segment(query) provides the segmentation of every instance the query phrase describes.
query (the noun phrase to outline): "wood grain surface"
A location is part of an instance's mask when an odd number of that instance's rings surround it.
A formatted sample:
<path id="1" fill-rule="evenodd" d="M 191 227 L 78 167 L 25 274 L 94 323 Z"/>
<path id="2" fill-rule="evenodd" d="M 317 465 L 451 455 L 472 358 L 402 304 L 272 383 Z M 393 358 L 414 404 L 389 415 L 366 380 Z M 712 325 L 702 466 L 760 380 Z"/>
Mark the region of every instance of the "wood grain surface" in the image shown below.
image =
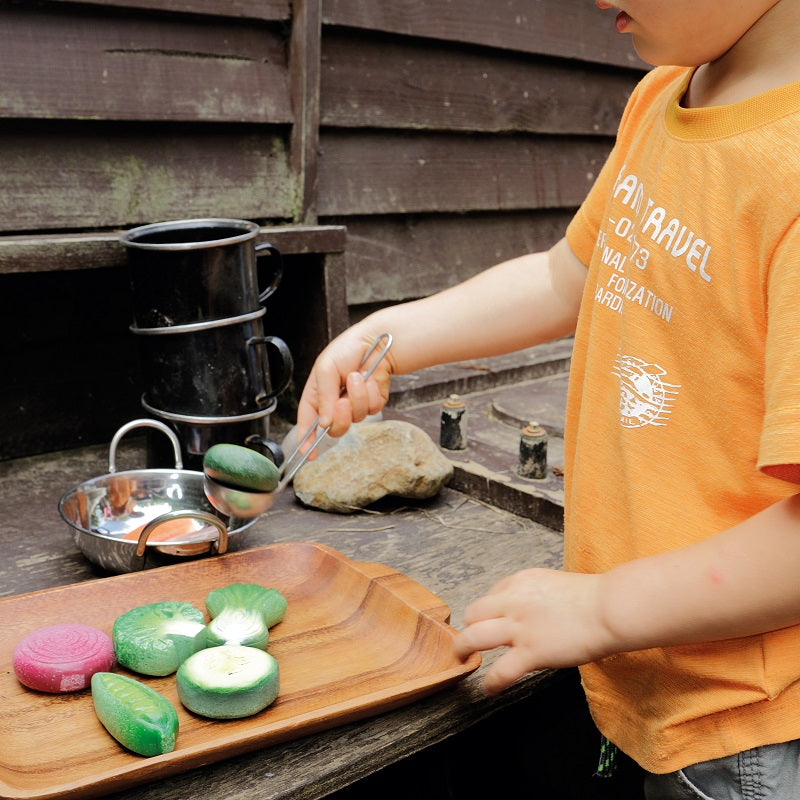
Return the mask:
<path id="1" fill-rule="evenodd" d="M 321 138 L 322 155 L 319 166 L 320 216 L 391 214 L 563 208 L 580 205 L 611 149 L 606 141 L 573 139 L 563 142 L 549 138 L 510 134 L 504 137 L 445 134 L 414 135 L 394 132 L 359 132 L 323 131 Z"/>
<path id="2" fill-rule="evenodd" d="M 0 725 L 5 732 L 0 765 L 0 798 L 93 797 L 352 721 L 406 704 L 461 679 L 480 665 L 479 655 L 462 664 L 452 653 L 452 630 L 444 622 L 450 611 L 436 596 L 384 565 L 357 565 L 327 546 L 287 542 L 220 557 L 121 576 L 0 600 L 0 615 L 6 621 L 0 639 Z M 278 588 L 288 600 L 287 617 L 271 631 L 269 651 L 278 659 L 281 691 L 275 703 L 258 715 L 234 721 L 209 721 L 187 712 L 178 700 L 174 677 L 149 678 L 118 668 L 164 694 L 178 710 L 180 727 L 175 751 L 145 759 L 124 750 L 106 733 L 94 715 L 90 691 L 57 696 L 30 691 L 16 681 L 11 664 L 14 645 L 31 630 L 65 621 L 79 621 L 110 633 L 115 618 L 134 606 L 166 600 L 184 600 L 204 610 L 207 592 L 234 582 L 251 582 Z"/>
<path id="3" fill-rule="evenodd" d="M 0 117 L 101 120 L 291 122 L 293 117 L 289 96 L 284 42 L 278 29 L 216 18 L 213 23 L 196 16 L 181 19 L 174 16 L 157 17 L 111 14 L 104 7 L 93 10 L 74 6 L 50 7 L 47 13 L 20 6 L 0 7 L 0 22 L 7 61 L 3 63 L 4 81 L 0 97 Z M 181 87 L 166 99 L 164 86 Z M 32 22 L 37 25 L 35 43 L 29 35 Z M 39 54 L 44 51 L 50 56 L 44 61 Z"/>
<path id="4" fill-rule="evenodd" d="M 313 541 L 333 547 L 352 561 L 385 564 L 434 593 L 451 611 L 451 626 L 461 627 L 466 605 L 502 577 L 524 566 L 560 567 L 564 540 L 560 533 L 446 489 L 434 499 L 425 502 L 391 501 L 363 513 L 344 515 L 330 514 L 301 506 L 287 490 L 268 513 L 258 520 L 240 544 L 246 548 L 281 542 Z M 487 697 L 481 690 L 481 677 L 499 653 L 485 653 L 480 668 L 454 685 L 390 711 L 206 765 L 113 793 L 114 800 L 184 800 L 195 795 L 201 785 L 204 796 L 216 800 L 317 800 L 424 749 L 474 728 L 489 717 L 522 704 L 536 705 L 538 696 L 550 689 L 553 672 L 531 674 L 498 696 Z M 7 597 L 66 585 L 81 584 L 103 575 L 80 554 L 56 509 L 60 496 L 78 482 L 107 472 L 107 444 L 0 463 L 0 595 Z M 144 446 L 133 437 L 118 452 L 119 469 L 142 467 Z M 11 733 L 0 724 L 0 754 Z M 420 786 L 419 800 L 432 800 L 433 795 Z"/>
<path id="5" fill-rule="evenodd" d="M 211 14 L 222 17 L 238 17 L 252 19 L 275 20 L 286 20 L 291 17 L 290 0 L 227 0 L 223 5 L 216 0 L 53 0 L 67 5 L 84 4 L 117 7 L 128 9 L 144 9 L 169 13 L 179 12 L 203 14 Z"/>
<path id="6" fill-rule="evenodd" d="M 515 131 L 570 135 L 615 136 L 626 100 L 640 75 L 635 71 L 603 71 L 564 60 L 535 59 L 526 54 L 505 51 L 493 52 L 477 48 L 471 49 L 420 39 L 369 37 L 363 32 L 334 28 L 326 32 L 323 51 L 320 98 L 323 124 L 331 127 L 453 131 L 509 133 Z M 593 14 L 597 11 L 586 5 L 587 12 Z"/>
<path id="7" fill-rule="evenodd" d="M 355 319 L 373 308 L 438 291 L 506 258 L 549 246 L 560 237 L 611 148 L 623 104 L 645 69 L 629 43 L 592 4 L 521 0 L 490 4 L 477 0 L 371 3 L 360 0 L 61 0 L 35 3 L 0 3 L 0 148 L 0 320 L 11 306 L 1 348 L 11 383 L 0 411 L 0 459 L 102 442 L 138 403 L 138 364 L 125 340 L 129 291 L 115 271 L 120 258 L 102 237 L 136 224 L 188 217 L 221 216 L 254 219 L 264 224 L 347 225 L 345 309 Z M 297 318 L 312 319 L 311 309 L 288 298 L 283 290 L 274 300 Z M 56 318 L 43 313 L 42 303 L 63 298 Z M 295 402 L 303 381 L 299 372 L 291 391 Z M 304 292 L 305 299 L 319 296 L 316 285 Z M 36 333 L 58 330 L 43 343 Z M 66 282 L 50 273 L 69 269 Z"/>
<path id="8" fill-rule="evenodd" d="M 561 0 L 508 0 L 502 3 L 487 4 L 484 0 L 407 0 L 391 3 L 369 3 L 362 0 L 327 0 L 324 4 L 324 19 L 326 23 L 450 41 L 467 42 L 478 45 L 571 58 L 601 61 L 627 67 L 640 67 L 642 63 L 628 40 L 620 39 L 609 19 L 604 25 L 592 3 L 565 3 Z"/>

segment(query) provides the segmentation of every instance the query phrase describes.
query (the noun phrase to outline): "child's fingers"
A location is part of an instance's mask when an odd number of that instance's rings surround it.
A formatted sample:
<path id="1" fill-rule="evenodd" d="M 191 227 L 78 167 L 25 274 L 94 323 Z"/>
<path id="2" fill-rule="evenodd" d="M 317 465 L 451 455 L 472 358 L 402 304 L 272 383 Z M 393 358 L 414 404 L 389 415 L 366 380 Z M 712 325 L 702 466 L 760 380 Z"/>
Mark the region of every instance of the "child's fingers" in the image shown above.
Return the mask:
<path id="1" fill-rule="evenodd" d="M 345 380 L 345 376 L 334 360 L 323 356 L 319 358 L 314 370 L 314 375 L 319 423 L 322 428 L 331 426 L 331 435 L 340 435 L 342 426 L 346 428 L 349 423 L 349 419 L 342 420 L 343 408 L 347 409 L 345 416 L 349 416 L 349 403 L 341 403 L 341 390 Z"/>
<path id="2" fill-rule="evenodd" d="M 465 610 L 464 615 L 464 620 L 466 625 L 472 625 L 487 620 L 504 616 L 506 612 L 506 599 L 503 593 L 494 588 L 488 593 L 480 597 L 469 604 Z"/>
<path id="3" fill-rule="evenodd" d="M 454 641 L 454 648 L 457 656 L 461 659 L 465 659 L 474 652 L 492 649 L 512 643 L 514 626 L 512 622 L 504 618 L 495 618 L 472 623 L 457 635 Z"/>
<path id="4" fill-rule="evenodd" d="M 520 679 L 532 670 L 522 651 L 517 648 L 511 648 L 501 655 L 491 666 L 484 677 L 483 684 L 483 690 L 488 695 L 498 694 Z"/>
<path id="5" fill-rule="evenodd" d="M 483 688 L 487 694 L 497 694 L 531 671 L 530 654 L 515 641 L 517 625 L 507 618 L 494 618 L 471 624 L 458 635 L 454 642 L 455 653 L 461 660 L 465 660 L 474 652 L 494 649 L 505 646 L 510 648 L 499 657 L 489 669 L 484 677 Z"/>
<path id="6" fill-rule="evenodd" d="M 389 392 L 390 375 L 386 376 L 383 389 L 377 378 L 381 376 L 375 376 L 366 383 L 369 399 L 369 403 L 368 414 L 376 414 L 383 408 L 388 400 Z"/>
<path id="7" fill-rule="evenodd" d="M 349 374 L 346 381 L 347 399 L 350 406 L 350 413 L 353 421 L 356 422 L 363 420 L 369 413 L 370 401 L 368 388 L 363 376 L 360 372 L 356 371 Z"/>

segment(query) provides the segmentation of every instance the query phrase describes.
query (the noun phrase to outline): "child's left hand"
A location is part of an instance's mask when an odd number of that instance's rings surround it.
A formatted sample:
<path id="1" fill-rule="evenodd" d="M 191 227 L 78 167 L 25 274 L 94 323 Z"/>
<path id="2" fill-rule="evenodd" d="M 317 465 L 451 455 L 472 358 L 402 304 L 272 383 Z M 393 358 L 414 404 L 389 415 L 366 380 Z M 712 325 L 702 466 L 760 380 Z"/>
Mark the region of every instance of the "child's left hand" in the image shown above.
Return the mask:
<path id="1" fill-rule="evenodd" d="M 454 641 L 457 657 L 464 659 L 474 652 L 505 646 L 510 648 L 498 658 L 486 673 L 483 686 L 488 695 L 498 693 L 526 674 L 539 669 L 569 667 L 584 664 L 615 652 L 612 635 L 604 623 L 599 600 L 602 575 L 570 573 L 547 569 L 528 569 L 514 574 L 500 581 L 485 595 L 469 605 L 465 612 L 466 626 Z"/>

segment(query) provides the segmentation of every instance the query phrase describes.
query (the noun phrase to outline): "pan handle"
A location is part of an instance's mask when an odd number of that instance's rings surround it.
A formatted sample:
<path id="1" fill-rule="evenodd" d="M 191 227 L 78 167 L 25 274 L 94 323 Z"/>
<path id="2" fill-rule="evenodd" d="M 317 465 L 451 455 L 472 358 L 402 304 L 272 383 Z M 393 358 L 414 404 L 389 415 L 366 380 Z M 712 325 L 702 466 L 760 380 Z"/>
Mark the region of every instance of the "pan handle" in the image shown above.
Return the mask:
<path id="1" fill-rule="evenodd" d="M 155 518 L 143 527 L 138 540 L 136 551 L 136 555 L 140 557 L 144 556 L 148 543 L 148 539 L 154 530 L 164 523 L 175 519 L 188 518 L 195 519 L 215 527 L 219 533 L 215 550 L 219 554 L 226 553 L 228 545 L 228 530 L 224 522 L 218 517 L 210 513 L 188 509 L 178 509 L 163 514 Z M 198 542 L 214 540 L 201 540 Z"/>
<path id="2" fill-rule="evenodd" d="M 150 427 L 155 428 L 165 433 L 169 438 L 172 444 L 175 457 L 175 469 L 179 470 L 183 468 L 180 443 L 177 436 L 174 431 L 165 424 L 153 419 L 143 418 L 130 421 L 119 428 L 112 439 L 109 449 L 109 473 L 114 473 L 116 470 L 116 451 L 120 441 L 123 436 L 133 429 L 141 427 Z"/>

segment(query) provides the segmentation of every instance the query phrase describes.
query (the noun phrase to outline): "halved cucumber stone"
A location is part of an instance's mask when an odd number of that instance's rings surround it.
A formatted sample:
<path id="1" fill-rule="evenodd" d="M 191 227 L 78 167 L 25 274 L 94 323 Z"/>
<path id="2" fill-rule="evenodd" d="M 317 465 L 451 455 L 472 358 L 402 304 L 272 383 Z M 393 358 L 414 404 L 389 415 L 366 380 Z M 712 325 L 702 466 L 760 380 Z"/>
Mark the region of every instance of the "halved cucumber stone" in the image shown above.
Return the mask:
<path id="1" fill-rule="evenodd" d="M 163 601 L 136 607 L 121 615 L 114 621 L 112 635 L 115 653 L 118 663 L 138 673 L 153 676 L 164 676 L 174 673 L 182 661 L 198 650 L 206 647 L 204 614 L 188 602 L 176 601 Z"/>

